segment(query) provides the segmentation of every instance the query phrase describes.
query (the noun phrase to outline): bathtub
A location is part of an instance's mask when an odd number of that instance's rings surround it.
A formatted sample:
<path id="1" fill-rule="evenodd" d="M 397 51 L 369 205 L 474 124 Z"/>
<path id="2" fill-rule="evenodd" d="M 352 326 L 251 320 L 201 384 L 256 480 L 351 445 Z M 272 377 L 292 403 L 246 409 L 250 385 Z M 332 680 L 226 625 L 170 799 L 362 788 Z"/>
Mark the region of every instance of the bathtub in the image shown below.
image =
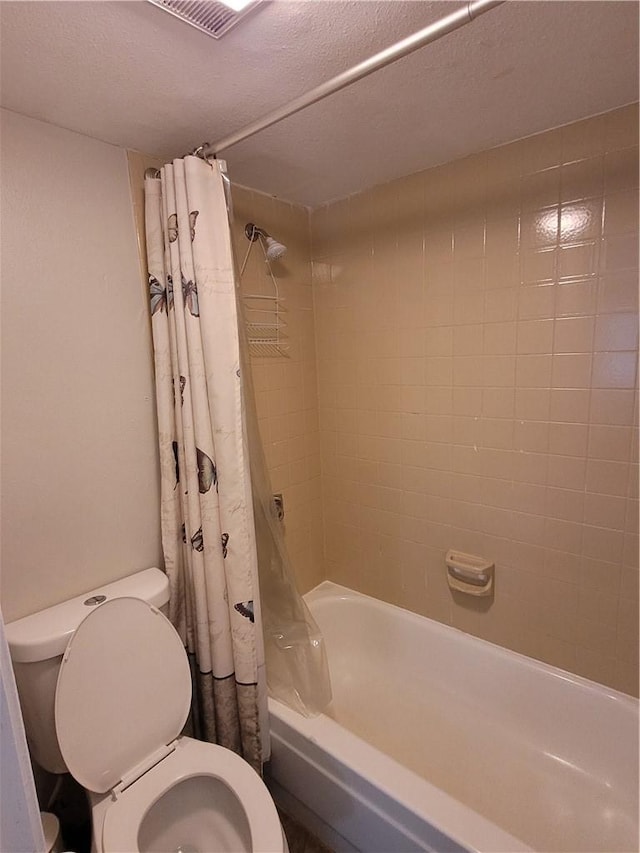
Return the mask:
<path id="1" fill-rule="evenodd" d="M 638 702 L 631 697 L 327 581 L 304 597 L 326 637 L 334 699 L 326 714 L 307 720 L 275 700 L 270 700 L 272 756 L 266 780 L 276 800 L 335 850 L 389 853 L 393 851 L 509 851 L 638 851 Z"/>

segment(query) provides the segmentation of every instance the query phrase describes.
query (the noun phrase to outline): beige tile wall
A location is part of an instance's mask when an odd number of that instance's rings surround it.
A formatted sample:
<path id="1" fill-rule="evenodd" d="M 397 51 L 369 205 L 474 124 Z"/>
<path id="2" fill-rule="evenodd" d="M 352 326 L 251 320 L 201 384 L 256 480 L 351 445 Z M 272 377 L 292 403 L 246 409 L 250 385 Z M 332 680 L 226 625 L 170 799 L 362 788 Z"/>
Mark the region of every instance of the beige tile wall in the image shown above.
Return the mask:
<path id="1" fill-rule="evenodd" d="M 638 113 L 635 105 L 411 176 L 315 210 L 311 216 L 314 302 L 316 322 L 326 568 L 330 578 L 548 662 L 635 694 L 638 689 L 638 479 L 637 475 Z M 451 547 L 492 558 L 497 566 L 495 597 L 491 601 L 451 594 L 445 582 L 444 553 Z"/>
<path id="2" fill-rule="evenodd" d="M 234 185 L 232 192 L 235 217 L 231 233 L 240 266 L 249 244 L 244 235 L 244 225 L 251 220 L 271 233 L 288 247 L 287 256 L 271 265 L 285 308 L 287 356 L 251 358 L 260 429 L 274 492 L 282 492 L 285 502 L 285 537 L 299 588 L 303 593 L 324 579 L 317 387 L 308 215 L 307 210 Z M 148 167 L 159 168 L 163 161 L 135 152 L 128 152 L 133 204 L 136 220 L 142 274 L 146 285 L 147 272 L 144 227 L 144 172 Z M 271 293 L 272 287 L 259 245 L 254 244 L 241 284 L 243 292 Z"/>
<path id="3" fill-rule="evenodd" d="M 254 222 L 287 246 L 288 251 L 282 259 L 272 263 L 271 267 L 284 307 L 286 356 L 252 357 L 251 361 L 260 429 L 274 492 L 282 492 L 285 503 L 285 538 L 300 591 L 305 592 L 324 579 L 318 407 L 314 320 L 311 277 L 309 221 L 307 209 L 240 187 L 233 187 L 234 219 L 232 233 L 239 267 L 244 260 L 249 243 L 244 234 L 245 223 Z M 243 293 L 273 294 L 273 285 L 259 243 L 254 243 L 240 284 Z"/>

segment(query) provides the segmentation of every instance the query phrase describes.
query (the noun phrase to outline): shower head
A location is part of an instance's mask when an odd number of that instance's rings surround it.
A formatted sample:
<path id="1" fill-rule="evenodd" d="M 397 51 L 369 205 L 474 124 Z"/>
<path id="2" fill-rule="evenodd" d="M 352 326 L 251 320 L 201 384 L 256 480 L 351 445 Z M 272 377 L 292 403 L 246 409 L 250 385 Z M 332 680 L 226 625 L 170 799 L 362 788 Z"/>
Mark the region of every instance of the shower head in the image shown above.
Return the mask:
<path id="1" fill-rule="evenodd" d="M 268 260 L 276 260 L 282 257 L 287 252 L 287 247 L 270 236 L 266 237 L 266 253 Z"/>
<path id="2" fill-rule="evenodd" d="M 245 234 L 248 240 L 254 242 L 262 237 L 263 248 L 265 249 L 265 255 L 268 261 L 275 261 L 282 257 L 287 252 L 287 247 L 268 234 L 265 230 L 257 226 L 253 223 L 247 223 L 245 227 Z"/>

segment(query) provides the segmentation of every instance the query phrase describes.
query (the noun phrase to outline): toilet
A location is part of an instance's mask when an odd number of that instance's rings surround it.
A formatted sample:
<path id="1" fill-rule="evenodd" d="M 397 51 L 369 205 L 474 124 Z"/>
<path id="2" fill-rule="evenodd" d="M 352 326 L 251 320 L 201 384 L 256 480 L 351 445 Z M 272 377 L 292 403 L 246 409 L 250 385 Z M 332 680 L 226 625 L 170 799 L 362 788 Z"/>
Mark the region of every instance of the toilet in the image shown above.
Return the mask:
<path id="1" fill-rule="evenodd" d="M 149 851 L 284 853 L 288 850 L 275 805 L 264 783 L 246 761 L 226 748 L 180 736 L 191 705 L 191 675 L 186 653 L 177 632 L 159 609 L 168 601 L 167 577 L 157 569 L 151 569 L 7 625 L 7 634 L 33 758 L 50 772 L 70 772 L 88 793 L 92 814 L 92 851 L 99 853 Z"/>

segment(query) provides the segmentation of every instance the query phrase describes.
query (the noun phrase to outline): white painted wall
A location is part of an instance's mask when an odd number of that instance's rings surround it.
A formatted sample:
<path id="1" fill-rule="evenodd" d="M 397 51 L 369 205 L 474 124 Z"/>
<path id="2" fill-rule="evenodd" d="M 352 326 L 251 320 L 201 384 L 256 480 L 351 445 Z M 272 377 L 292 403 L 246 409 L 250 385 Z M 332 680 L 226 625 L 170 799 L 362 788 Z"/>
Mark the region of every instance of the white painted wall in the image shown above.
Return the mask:
<path id="1" fill-rule="evenodd" d="M 140 278 L 125 150 L 8 111 L 2 110 L 0 197 L 2 224 L 1 264 L 2 286 L 2 570 L 0 593 L 6 622 L 151 565 L 160 565 L 159 496 L 151 346 L 145 290 Z"/>

